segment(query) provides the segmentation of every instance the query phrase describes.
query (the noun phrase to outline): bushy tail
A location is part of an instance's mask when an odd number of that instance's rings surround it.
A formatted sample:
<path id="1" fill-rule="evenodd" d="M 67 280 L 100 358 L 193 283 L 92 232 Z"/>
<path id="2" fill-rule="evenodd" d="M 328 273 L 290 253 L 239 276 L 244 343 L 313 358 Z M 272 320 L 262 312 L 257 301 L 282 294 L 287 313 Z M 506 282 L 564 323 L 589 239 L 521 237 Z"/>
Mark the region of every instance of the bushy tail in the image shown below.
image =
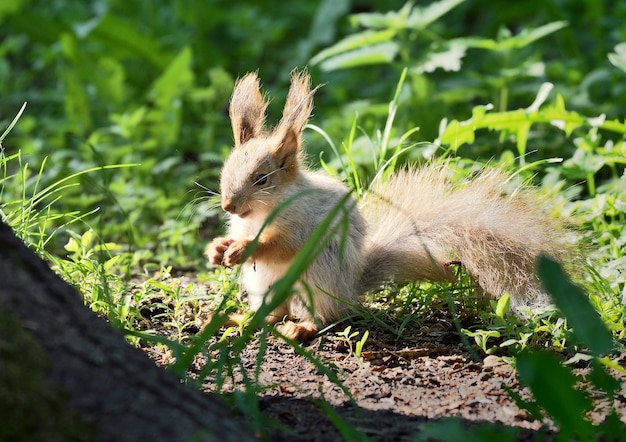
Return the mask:
<path id="1" fill-rule="evenodd" d="M 472 179 L 462 183 L 453 183 L 447 178 L 449 170 L 445 167 L 428 166 L 399 172 L 388 181 L 373 186 L 362 204 L 362 211 L 369 224 L 366 266 L 362 279 L 364 292 L 388 281 L 400 283 L 418 280 L 454 280 L 452 265 L 462 265 L 485 292 L 496 297 L 509 293 L 511 297 L 511 306 L 515 309 L 543 304 L 547 301 L 535 272 L 536 259 L 543 252 L 559 260 L 567 247 L 562 228 L 543 211 L 540 197 L 531 188 L 521 187 L 511 190 L 508 184 L 508 176 L 496 169 L 485 169 Z"/>

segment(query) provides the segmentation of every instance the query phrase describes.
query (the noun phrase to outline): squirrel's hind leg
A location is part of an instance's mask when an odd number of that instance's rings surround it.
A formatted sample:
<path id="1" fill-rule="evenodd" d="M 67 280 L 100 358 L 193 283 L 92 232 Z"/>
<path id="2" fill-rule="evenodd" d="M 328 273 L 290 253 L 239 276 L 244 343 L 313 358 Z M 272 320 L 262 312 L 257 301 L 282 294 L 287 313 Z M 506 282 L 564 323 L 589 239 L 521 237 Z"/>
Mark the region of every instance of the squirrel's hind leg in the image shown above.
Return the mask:
<path id="1" fill-rule="evenodd" d="M 221 326 L 222 328 L 233 327 L 237 327 L 247 322 L 250 318 L 249 313 L 229 313 L 225 322 Z M 265 321 L 268 325 L 272 326 L 286 318 L 288 312 L 286 306 L 280 306 L 267 316 L 265 317 Z M 210 313 L 208 317 L 204 322 L 201 328 L 204 329 L 212 320 L 216 313 Z"/>
<path id="2" fill-rule="evenodd" d="M 301 322 L 286 321 L 284 324 L 277 326 L 278 331 L 286 337 L 300 342 L 306 342 L 311 340 L 318 332 L 318 327 L 312 320 L 306 320 Z"/>
<path id="3" fill-rule="evenodd" d="M 279 332 L 286 337 L 301 342 L 306 342 L 311 340 L 318 332 L 318 328 L 311 319 L 300 322 L 294 322 L 287 319 L 283 324 L 275 325 L 286 317 L 276 311 L 269 315 L 265 318 L 265 322 L 270 326 L 276 325 Z M 228 315 L 227 319 L 221 326 L 221 328 L 238 327 L 245 323 L 249 318 L 246 314 L 240 313 L 233 313 Z M 201 327 L 202 330 L 211 322 L 214 314 L 210 314 Z"/>

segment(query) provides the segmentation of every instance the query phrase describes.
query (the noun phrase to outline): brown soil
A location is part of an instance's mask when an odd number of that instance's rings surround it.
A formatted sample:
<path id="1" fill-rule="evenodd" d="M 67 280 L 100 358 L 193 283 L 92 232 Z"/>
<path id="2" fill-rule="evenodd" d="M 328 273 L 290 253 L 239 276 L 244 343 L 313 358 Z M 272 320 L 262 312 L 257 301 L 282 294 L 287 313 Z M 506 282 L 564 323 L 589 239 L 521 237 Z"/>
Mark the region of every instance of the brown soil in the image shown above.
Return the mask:
<path id="1" fill-rule="evenodd" d="M 272 440 L 297 440 L 320 441 L 353 440 L 358 436 L 342 433 L 330 418 L 335 416 L 348 423 L 351 428 L 375 441 L 430 440 L 459 440 L 452 434 L 462 435 L 466 426 L 485 426 L 492 436 L 509 434 L 504 440 L 552 440 L 549 422 L 540 422 L 518 407 L 502 386 L 508 387 L 526 399 L 530 398 L 528 391 L 519 385 L 514 368 L 496 357 L 477 358 L 468 351 L 453 326 L 445 321 L 437 321 L 430 325 L 404 334 L 401 341 L 396 342 L 396 337 L 382 329 L 367 327 L 370 333 L 360 360 L 343 340 L 336 340 L 337 333 L 328 334 L 300 347 L 315 357 L 323 367 L 318 367 L 300 352 L 273 335 L 267 337 L 265 352 L 257 378 L 259 405 L 264 417 L 273 421 L 263 425 Z M 244 390 L 244 369 L 248 379 L 255 379 L 260 341 L 254 338 L 241 353 L 242 367 L 226 380 L 220 391 L 227 394 Z M 444 420 L 446 435 L 427 440 L 430 424 Z M 599 400 L 592 418 L 596 423 L 603 420 L 610 405 Z M 156 351 L 154 347 L 145 349 L 160 364 L 172 362 L 170 356 Z M 618 395 L 615 406 L 620 412 L 622 421 L 626 421 L 626 397 Z M 205 357 L 197 357 L 191 377 L 196 376 L 205 364 Z M 206 381 L 202 387 L 205 391 L 216 391 L 216 386 Z M 346 391 L 339 387 L 331 376 L 336 376 Z"/>
<path id="2" fill-rule="evenodd" d="M 295 353 L 293 348 L 274 339 L 269 343 L 259 378 L 260 384 L 270 387 L 261 394 L 261 404 L 264 412 L 293 430 L 298 438 L 317 441 L 342 440 L 341 435 L 315 401 L 318 397 L 325 399 L 343 419 L 375 440 L 404 440 L 419 430 L 429 420 L 456 416 L 468 421 L 489 421 L 535 430 L 541 427 L 540 423 L 532 421 L 526 414 L 518 409 L 502 388 L 502 383 L 514 388 L 518 386 L 513 371 L 508 364 L 497 362 L 488 367 L 473 361 L 470 355 L 461 348 L 454 334 L 446 331 L 438 331 L 412 337 L 398 346 L 391 345 L 379 336 L 368 338 L 363 363 L 349 353 L 346 345 L 340 341 L 328 341 L 313 344 L 314 354 L 336 373 L 351 396 L 352 400 L 313 364 Z M 256 362 L 257 349 L 252 346 L 243 354 L 252 370 Z"/>

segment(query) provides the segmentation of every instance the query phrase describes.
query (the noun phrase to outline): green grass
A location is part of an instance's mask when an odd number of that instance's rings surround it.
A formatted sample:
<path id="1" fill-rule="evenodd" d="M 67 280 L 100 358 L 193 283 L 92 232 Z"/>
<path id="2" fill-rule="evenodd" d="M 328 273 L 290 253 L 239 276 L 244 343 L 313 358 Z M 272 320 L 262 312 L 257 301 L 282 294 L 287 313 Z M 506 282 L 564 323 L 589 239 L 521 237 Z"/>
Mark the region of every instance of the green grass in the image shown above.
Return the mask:
<path id="1" fill-rule="evenodd" d="M 578 15 L 557 4 L 550 14 L 528 7 L 535 19 L 510 24 L 520 32 L 502 29 L 480 36 L 459 18 L 459 7 L 471 10 L 493 27 L 506 21 L 480 15 L 481 3 L 442 1 L 432 5 L 430 22 L 421 22 L 410 4 L 398 4 L 390 14 L 352 14 L 349 19 L 356 27 L 338 25 L 321 15 L 346 16 L 340 2 L 303 3 L 292 7 L 299 17 L 321 14 L 297 45 L 281 42 L 286 50 L 264 55 L 269 66 L 260 66 L 263 47 L 279 44 L 281 30 L 293 25 L 279 14 L 270 21 L 259 8 L 246 5 L 220 12 L 225 23 L 242 23 L 264 41 L 250 49 L 233 43 L 227 56 L 213 53 L 196 37 L 188 44 L 178 20 L 200 28 L 191 12 L 157 16 L 138 7 L 127 13 L 149 23 L 150 30 L 126 33 L 126 41 L 109 39 L 125 23 L 120 1 L 112 1 L 89 22 L 76 4 L 46 36 L 36 32 L 36 26 L 50 23 L 43 12 L 29 16 L 34 26 L 0 7 L 0 20 L 10 31 L 0 47 L 6 59 L 0 62 L 0 76 L 15 72 L 1 87 L 13 108 L 3 107 L 0 158 L 0 218 L 83 294 L 86 305 L 125 331 L 130 342 L 163 356 L 161 361 L 189 383 L 211 382 L 218 392 L 243 367 L 238 355 L 251 342 L 259 347 L 256 376 L 272 329 L 255 332 L 270 304 L 246 326 L 221 329 L 225 316 L 219 314 L 201 331 L 210 311 L 244 311 L 245 303 L 238 291 L 236 271 L 208 268 L 201 254 L 206 242 L 220 230 L 215 194 L 220 166 L 230 147 L 230 132 L 224 111 L 236 75 L 261 67 L 262 76 L 294 61 L 299 48 L 319 48 L 318 56 L 311 61 L 313 74 L 328 84 L 320 91 L 314 119 L 305 132 L 313 163 L 347 182 L 358 199 L 372 180 L 381 179 L 407 162 L 450 161 L 461 176 L 487 163 L 509 169 L 555 200 L 554 214 L 568 218 L 582 239 L 583 258 L 573 275 L 575 287 L 554 268 L 544 277 L 552 290 L 583 291 L 574 312 L 564 308 L 532 313 L 525 322 L 509 315 L 507 301 L 486 301 L 474 293 L 465 274 L 456 286 L 424 283 L 382 289 L 367 296 L 351 318 L 326 330 L 327 339 L 343 340 L 358 360 L 373 330 L 384 330 L 400 342 L 427 324 L 440 321 L 456 328 L 478 358 L 494 353 L 519 367 L 520 378 L 534 393 L 533 401 L 518 400 L 519 405 L 538 417 L 550 416 L 568 437 L 587 438 L 594 431 L 611 438 L 624 429 L 613 421 L 594 429 L 579 413 L 589 407 L 564 360 L 585 358 L 596 374 L 594 387 L 610 396 L 615 384 L 605 368 L 622 371 L 614 357 L 623 350 L 626 336 L 626 254 L 626 152 L 623 85 L 623 50 L 590 44 L 577 26 Z M 233 401 L 262 435 L 264 430 L 256 395 L 261 387 L 252 373 Z M 321 227 L 276 290 L 275 303 L 287 296 L 326 231 Z M 572 410 L 561 410 L 541 393 L 546 389 L 533 373 L 564 380 L 554 385 L 556 396 L 572 398 Z M 341 388 L 340 378 L 315 355 L 315 349 L 291 344 Z M 358 434 L 322 403 L 322 406 L 347 438 Z M 433 426 L 427 431 L 444 439 L 460 429 Z M 619 35 L 624 10 L 605 17 Z M 284 87 L 291 64 L 282 77 L 269 79 L 273 89 Z M 435 68 L 435 60 L 457 61 L 458 69 Z M 191 380 L 189 368 L 200 358 L 206 362 Z M 20 91 L 36 100 L 24 108 L 22 96 L 12 91 Z M 40 73 L 62 72 L 56 83 Z M 249 60 L 249 65 L 226 65 L 230 59 Z M 554 42 L 569 58 L 559 58 L 553 51 Z M 41 3 L 43 10 L 54 16 L 56 7 Z M 317 36 L 337 34 L 334 41 L 316 40 Z M 95 64 L 107 75 L 91 76 Z M 476 56 L 461 57 L 459 47 Z M 265 1 L 275 11 L 284 6 Z"/>

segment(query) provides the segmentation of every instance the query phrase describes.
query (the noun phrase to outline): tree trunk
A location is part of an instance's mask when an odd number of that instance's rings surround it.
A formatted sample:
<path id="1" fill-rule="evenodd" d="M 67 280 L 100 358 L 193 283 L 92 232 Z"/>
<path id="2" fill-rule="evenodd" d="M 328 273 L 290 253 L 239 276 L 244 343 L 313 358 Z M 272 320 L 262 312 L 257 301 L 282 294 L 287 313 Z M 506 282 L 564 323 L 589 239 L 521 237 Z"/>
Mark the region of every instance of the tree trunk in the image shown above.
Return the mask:
<path id="1" fill-rule="evenodd" d="M 158 367 L 140 350 L 129 345 L 120 333 L 86 307 L 75 290 L 61 279 L 40 259 L 21 242 L 4 223 L 0 222 L 0 440 L 43 440 L 152 441 L 249 440 L 254 438 L 216 396 L 205 394 L 184 385 L 172 374 Z"/>

